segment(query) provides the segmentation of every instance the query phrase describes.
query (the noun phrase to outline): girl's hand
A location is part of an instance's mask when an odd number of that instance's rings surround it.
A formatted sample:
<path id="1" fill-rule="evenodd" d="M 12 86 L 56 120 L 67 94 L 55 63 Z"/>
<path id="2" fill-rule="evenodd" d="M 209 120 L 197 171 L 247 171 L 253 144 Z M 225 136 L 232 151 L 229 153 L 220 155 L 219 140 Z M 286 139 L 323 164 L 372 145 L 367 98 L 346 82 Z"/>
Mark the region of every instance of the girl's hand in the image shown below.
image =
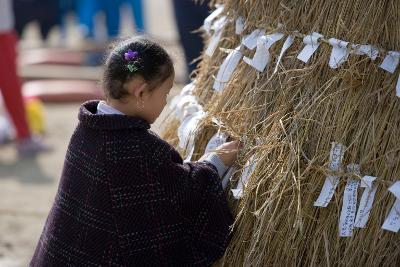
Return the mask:
<path id="1" fill-rule="evenodd" d="M 223 144 L 215 149 L 215 152 L 220 158 L 223 162 L 226 167 L 230 167 L 235 161 L 237 158 L 238 153 L 239 149 L 239 141 L 232 141 Z"/>

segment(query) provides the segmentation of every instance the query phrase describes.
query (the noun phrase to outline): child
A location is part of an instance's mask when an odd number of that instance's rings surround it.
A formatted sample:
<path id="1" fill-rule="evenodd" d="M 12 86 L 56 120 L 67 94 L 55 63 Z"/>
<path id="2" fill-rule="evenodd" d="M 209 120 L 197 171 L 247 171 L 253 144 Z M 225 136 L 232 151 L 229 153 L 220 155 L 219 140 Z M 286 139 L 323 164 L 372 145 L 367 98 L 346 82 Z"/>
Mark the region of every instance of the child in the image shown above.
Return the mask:
<path id="1" fill-rule="evenodd" d="M 230 226 L 233 222 L 221 185 L 221 177 L 227 167 L 237 158 L 238 142 L 228 142 L 200 162 L 183 163 L 181 157 L 171 146 L 149 130 L 149 125 L 155 121 L 166 104 L 166 98 L 173 84 L 174 70 L 171 59 L 164 49 L 152 41 L 139 37 L 122 42 L 112 50 L 106 61 L 103 85 L 107 98 L 107 102 L 91 101 L 80 106 L 79 123 L 71 139 L 67 152 L 58 192 L 32 260 L 29 266 L 209 266 L 223 255 L 229 238 Z"/>

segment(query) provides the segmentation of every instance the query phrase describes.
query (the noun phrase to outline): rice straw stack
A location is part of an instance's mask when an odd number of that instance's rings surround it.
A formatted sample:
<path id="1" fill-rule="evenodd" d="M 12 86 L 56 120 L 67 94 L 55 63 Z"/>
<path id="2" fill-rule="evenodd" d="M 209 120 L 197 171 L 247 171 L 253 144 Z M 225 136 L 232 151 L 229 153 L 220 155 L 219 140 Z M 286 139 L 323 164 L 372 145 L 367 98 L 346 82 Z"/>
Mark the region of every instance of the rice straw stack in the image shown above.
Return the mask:
<path id="1" fill-rule="evenodd" d="M 395 196 L 386 189 L 400 178 L 400 98 L 396 97 L 395 89 L 400 67 L 392 75 L 379 67 L 386 52 L 381 52 L 375 62 L 366 56 L 352 54 L 338 69 L 331 69 L 328 64 L 332 46 L 323 41 L 309 62 L 305 64 L 296 58 L 304 46 L 301 38 L 295 38 L 294 44 L 287 50 L 275 73 L 276 62 L 287 35 L 296 31 L 305 34 L 317 32 L 328 38 L 335 38 L 357 44 L 370 44 L 385 50 L 400 50 L 400 1 L 396 0 L 327 0 L 323 1 L 301 0 L 226 0 L 224 14 L 233 19 L 242 16 L 246 18 L 245 35 L 258 28 L 266 29 L 267 33 L 280 32 L 285 33 L 285 37 L 270 48 L 272 59 L 265 71 L 259 72 L 244 62 L 240 62 L 222 93 L 213 92 L 212 87 L 217 72 L 226 55 L 225 49 L 232 49 L 239 45 L 241 37 L 234 34 L 234 22 L 228 23 L 225 27 L 218 49 L 211 59 L 204 56 L 199 69 L 198 84 L 195 92 L 209 116 L 199 125 L 195 145 L 195 159 L 203 152 L 208 140 L 217 129 L 210 118 L 216 118 L 225 125 L 222 130 L 244 143 L 232 182 L 234 186 L 247 159 L 254 154 L 258 162 L 245 188 L 243 197 L 239 200 L 234 200 L 236 217 L 233 238 L 225 255 L 219 264 L 223 266 L 400 266 L 400 234 L 380 229 L 395 201 Z M 359 180 L 364 174 L 377 177 L 374 182 L 378 188 L 366 228 L 355 228 L 352 237 L 339 237 L 339 219 L 342 208 L 344 187 L 349 179 Z M 328 173 L 338 175 L 340 179 L 333 198 L 326 208 L 313 207 Z M 343 169 L 333 173 L 328 167 L 331 142 L 338 142 L 345 146 Z M 360 164 L 361 174 L 347 171 L 345 167 L 350 163 Z M 243 55 L 252 58 L 255 50 L 243 49 Z M 358 201 L 364 190 L 358 187 Z M 174 132 L 176 128 L 171 127 L 167 131 Z"/>

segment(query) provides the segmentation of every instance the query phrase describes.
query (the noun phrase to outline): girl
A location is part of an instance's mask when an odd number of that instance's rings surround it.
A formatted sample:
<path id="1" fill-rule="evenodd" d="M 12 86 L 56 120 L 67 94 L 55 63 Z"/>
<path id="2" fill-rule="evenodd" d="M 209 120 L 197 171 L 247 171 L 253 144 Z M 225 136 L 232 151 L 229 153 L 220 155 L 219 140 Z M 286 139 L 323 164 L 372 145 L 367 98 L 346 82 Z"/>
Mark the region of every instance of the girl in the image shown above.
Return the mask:
<path id="1" fill-rule="evenodd" d="M 106 102 L 93 101 L 82 104 L 79 114 L 79 123 L 70 141 L 58 191 L 30 266 L 208 266 L 222 256 L 226 248 L 233 219 L 228 208 L 221 184 L 221 176 L 237 157 L 238 142 L 230 142 L 217 149 L 215 153 L 204 156 L 201 162 L 183 163 L 181 157 L 171 146 L 149 130 L 150 124 L 154 122 L 166 104 L 166 98 L 173 84 L 174 70 L 171 59 L 164 49 L 152 41 L 139 37 L 122 42 L 111 51 L 106 62 L 103 85 L 107 98 Z"/>

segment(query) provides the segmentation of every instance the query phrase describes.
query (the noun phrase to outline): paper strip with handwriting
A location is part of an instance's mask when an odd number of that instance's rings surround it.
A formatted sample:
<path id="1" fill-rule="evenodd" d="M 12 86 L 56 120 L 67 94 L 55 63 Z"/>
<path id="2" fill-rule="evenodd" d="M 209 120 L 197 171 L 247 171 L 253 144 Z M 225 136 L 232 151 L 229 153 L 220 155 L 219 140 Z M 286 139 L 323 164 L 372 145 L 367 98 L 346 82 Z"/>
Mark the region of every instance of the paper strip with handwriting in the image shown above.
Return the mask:
<path id="1" fill-rule="evenodd" d="M 334 193 L 339 181 L 337 176 L 332 175 L 328 175 L 325 180 L 320 194 L 316 201 L 314 202 L 314 206 L 321 207 L 327 207 L 334 194 Z M 339 143 L 333 142 L 331 147 L 329 167 L 331 171 L 338 171 L 340 170 L 344 154 L 345 146 Z"/>
<path id="2" fill-rule="evenodd" d="M 353 226 L 360 228 L 364 228 L 367 224 L 370 212 L 371 211 L 374 199 L 377 189 L 377 185 L 373 184 L 373 182 L 376 178 L 377 177 L 369 176 L 364 176 L 361 180 L 361 188 L 365 188 L 361 198 L 360 202 L 355 221 L 355 225 Z"/>
<path id="3" fill-rule="evenodd" d="M 383 229 L 394 232 L 398 232 L 400 229 L 400 181 L 396 181 L 388 190 L 396 197 L 396 200 L 391 210 L 382 227 L 382 229 Z"/>
<path id="4" fill-rule="evenodd" d="M 339 237 L 348 237 L 352 236 L 356 214 L 357 206 L 357 192 L 359 184 L 359 180 L 355 179 L 349 178 L 347 182 L 344 190 L 343 197 L 342 208 L 339 220 Z M 348 172 L 356 173 L 356 174 L 360 175 L 360 169 L 359 165 L 355 164 L 349 164 L 347 167 Z"/>

